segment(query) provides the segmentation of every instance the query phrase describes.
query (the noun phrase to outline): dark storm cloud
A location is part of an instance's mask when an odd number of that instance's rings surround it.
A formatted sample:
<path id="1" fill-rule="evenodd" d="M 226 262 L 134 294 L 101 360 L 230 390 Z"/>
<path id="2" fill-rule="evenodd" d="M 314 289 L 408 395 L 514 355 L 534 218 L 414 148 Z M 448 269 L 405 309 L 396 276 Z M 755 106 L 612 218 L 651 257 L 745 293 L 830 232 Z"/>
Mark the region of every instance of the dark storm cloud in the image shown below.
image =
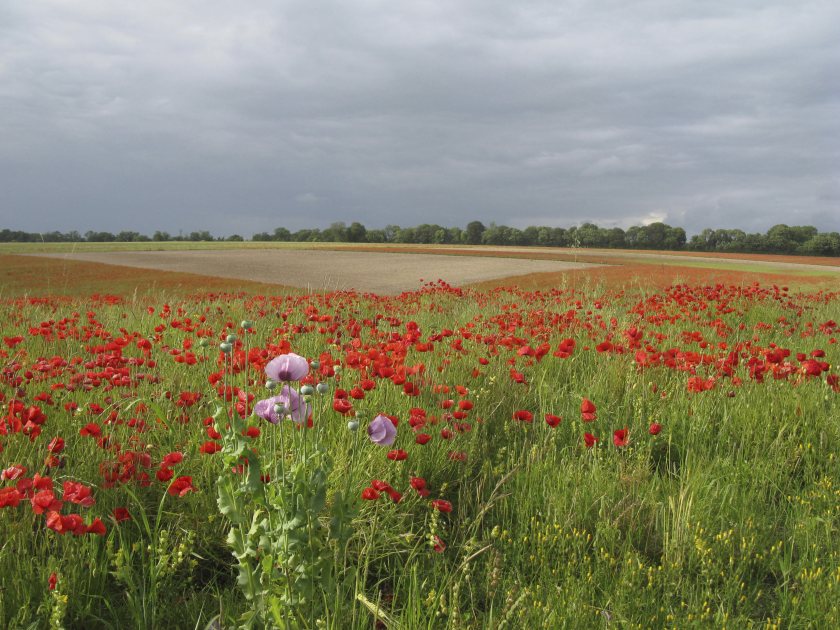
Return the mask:
<path id="1" fill-rule="evenodd" d="M 0 227 L 31 230 L 208 230 L 221 235 L 359 220 L 370 226 L 431 222 L 460 226 L 476 218 L 524 227 L 529 224 L 569 225 L 587 220 L 622 226 L 660 219 L 696 232 L 706 226 L 765 230 L 775 223 L 812 223 L 823 229 L 840 228 L 840 90 L 833 74 L 840 65 L 840 6 L 831 2 L 458 2 L 249 2 L 24 2 L 20 0 L 0 6 Z"/>

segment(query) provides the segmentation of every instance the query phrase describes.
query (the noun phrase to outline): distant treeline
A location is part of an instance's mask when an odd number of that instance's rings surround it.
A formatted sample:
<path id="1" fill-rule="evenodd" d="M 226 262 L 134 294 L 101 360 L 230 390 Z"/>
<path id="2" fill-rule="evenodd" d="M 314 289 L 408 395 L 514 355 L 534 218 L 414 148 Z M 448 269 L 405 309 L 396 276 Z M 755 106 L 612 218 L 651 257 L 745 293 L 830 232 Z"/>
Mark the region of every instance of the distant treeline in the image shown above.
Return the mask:
<path id="1" fill-rule="evenodd" d="M 816 255 L 825 256 L 840 256 L 840 232 L 819 232 L 814 226 L 790 226 L 783 224 L 773 226 L 765 233 L 748 233 L 738 229 L 705 229 L 688 240 L 684 229 L 659 222 L 627 228 L 605 228 L 589 223 L 567 228 L 535 226 L 519 229 L 493 223 L 486 225 L 479 221 L 472 221 L 464 228 L 425 224 L 405 228 L 391 224 L 382 229 L 368 229 L 360 223 L 335 222 L 326 229 L 304 229 L 293 232 L 280 226 L 271 233 L 263 232 L 252 235 L 251 241 L 440 244 L 611 248 Z M 76 231 L 66 232 L 31 233 L 4 229 L 0 231 L 0 242 L 153 242 L 176 241 L 242 241 L 247 240 L 238 234 L 216 238 L 208 230 L 175 236 L 163 231 L 157 231 L 150 237 L 130 230 L 117 233 L 89 231 L 83 234 Z"/>

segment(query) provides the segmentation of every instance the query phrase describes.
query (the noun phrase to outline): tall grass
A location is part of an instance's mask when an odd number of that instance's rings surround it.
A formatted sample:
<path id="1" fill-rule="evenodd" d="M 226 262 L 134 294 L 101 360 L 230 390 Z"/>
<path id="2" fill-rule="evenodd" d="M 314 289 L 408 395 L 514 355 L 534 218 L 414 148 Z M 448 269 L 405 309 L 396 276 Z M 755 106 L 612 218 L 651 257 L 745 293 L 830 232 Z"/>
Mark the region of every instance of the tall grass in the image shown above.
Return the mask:
<path id="1" fill-rule="evenodd" d="M 231 523 L 218 511 L 216 482 L 225 473 L 220 454 L 201 454 L 216 409 L 234 410 L 236 399 L 225 401 L 207 379 L 226 365 L 217 345 L 231 332 L 238 337 L 234 351 L 254 348 L 257 365 L 225 375 L 225 384 L 268 398 L 259 362 L 288 349 L 323 365 L 336 362 L 336 376 L 312 370 L 329 392 L 312 394 L 313 429 L 298 429 L 290 420 L 276 427 L 250 415 L 245 420 L 261 432 L 248 443 L 264 457 L 291 465 L 317 442 L 332 458 L 327 505 L 345 488 L 355 500 L 350 540 L 332 549 L 336 579 L 298 626 L 370 629 L 377 622 L 391 628 L 826 627 L 840 626 L 840 404 L 828 377 L 837 375 L 837 294 L 792 295 L 768 288 L 685 287 L 644 294 L 585 290 L 464 292 L 443 286 L 393 298 L 341 294 L 269 297 L 248 295 L 197 296 L 164 303 L 151 295 L 115 300 L 6 300 L 0 307 L 0 337 L 25 339 L 3 344 L 2 394 L 8 429 L 0 437 L 2 469 L 17 464 L 61 483 L 72 479 L 93 487 L 96 503 L 88 509 L 66 503 L 61 511 L 104 520 L 106 535 L 57 534 L 24 502 L 0 509 L 3 538 L 0 559 L 0 625 L 8 627 L 203 628 L 213 618 L 232 628 L 253 605 L 244 599 L 226 535 Z M 393 461 L 364 434 L 368 422 L 379 412 L 399 417 L 397 448 L 409 453 L 405 461 Z M 40 407 L 47 419 L 36 439 L 11 430 L 9 416 L 13 400 Z M 332 407 L 335 392 L 355 388 L 366 375 L 377 384 L 360 399 L 351 399 L 361 426 L 355 433 Z M 155 475 L 164 456 L 183 452 L 173 476 L 190 475 L 197 491 L 174 497 Z M 420 392 L 408 396 L 403 385 L 358 370 L 359 363 L 385 355 Z M 132 479 L 109 483 L 102 474 L 129 451 L 137 461 Z M 384 480 L 403 495 L 401 501 L 360 499 L 373 480 Z M 822 350 L 830 370 L 808 377 L 795 354 Z M 674 365 L 639 368 L 636 352 L 673 351 Z M 409 425 L 412 409 L 424 409 L 430 442 L 421 447 Z M 54 466 L 46 466 L 47 444 L 58 435 L 67 443 Z M 720 361 L 738 347 L 739 361 L 731 377 L 722 374 Z M 585 397 L 597 405 L 597 420 L 583 423 L 579 406 Z M 750 377 L 750 358 L 770 366 L 761 381 Z M 569 358 L 552 355 L 563 338 L 577 342 Z M 423 477 L 431 494 L 422 498 L 409 484 L 409 477 Z M 463 419 L 448 418 L 462 399 L 474 404 Z M 101 440 L 79 434 L 89 421 L 102 427 Z M 628 428 L 629 444 L 614 446 L 613 431 Z M 706 391 L 688 391 L 691 377 L 712 385 Z M 545 343 L 551 350 L 538 360 L 526 351 Z M 777 364 L 767 358 L 778 347 L 792 351 Z M 451 514 L 433 509 L 431 499 L 450 501 Z M 626 333 L 635 327 L 643 336 L 635 348 Z M 544 422 L 545 413 L 563 417 L 554 429 Z M 132 519 L 116 522 L 115 509 L 126 508 Z M 532 412 L 533 422 L 513 419 L 519 410 Z M 585 431 L 599 438 L 593 449 L 584 445 Z M 255 322 L 251 333 L 239 327 L 242 320 Z M 193 352 L 195 365 L 175 361 Z M 201 394 L 194 405 L 182 392 Z M 149 338 L 148 356 L 137 344 Z M 609 338 L 613 350 L 595 348 Z"/>

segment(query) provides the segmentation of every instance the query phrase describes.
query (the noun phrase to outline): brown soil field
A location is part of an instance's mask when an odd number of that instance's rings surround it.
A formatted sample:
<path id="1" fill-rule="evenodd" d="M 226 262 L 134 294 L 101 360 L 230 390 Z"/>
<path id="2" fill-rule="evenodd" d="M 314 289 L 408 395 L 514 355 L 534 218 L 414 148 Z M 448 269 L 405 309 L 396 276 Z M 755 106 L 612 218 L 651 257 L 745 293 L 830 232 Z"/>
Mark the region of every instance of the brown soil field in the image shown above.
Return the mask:
<path id="1" fill-rule="evenodd" d="M 558 260 L 613 265 L 631 262 L 650 263 L 664 262 L 676 265 L 695 262 L 745 264 L 766 267 L 770 272 L 784 270 L 799 271 L 840 272 L 840 258 L 759 254 L 690 252 L 648 250 L 623 250 L 584 248 L 515 247 L 504 246 L 412 245 L 397 244 L 381 245 L 321 245 L 333 250 L 342 251 L 360 251 L 406 253 L 435 253 L 442 255 L 524 258 L 535 260 Z"/>
<path id="2" fill-rule="evenodd" d="M 37 257 L 151 269 L 297 287 L 314 291 L 353 290 L 381 294 L 395 294 L 421 288 L 424 282 L 444 281 L 456 287 L 504 278 L 508 284 L 516 284 L 516 277 L 547 273 L 552 274 L 597 267 L 590 263 L 493 256 L 457 256 L 423 252 L 399 253 L 380 251 L 301 250 L 265 249 L 261 250 L 217 250 L 106 252 L 62 254 L 30 254 Z"/>
<path id="3" fill-rule="evenodd" d="M 153 293 L 161 291 L 167 294 L 182 295 L 216 293 L 214 294 L 257 293 L 269 294 L 284 291 L 298 291 L 293 288 L 247 281 L 213 277 L 203 275 L 154 270 L 76 260 L 0 254 L 0 298 L 23 296 L 52 296 L 125 295 Z"/>

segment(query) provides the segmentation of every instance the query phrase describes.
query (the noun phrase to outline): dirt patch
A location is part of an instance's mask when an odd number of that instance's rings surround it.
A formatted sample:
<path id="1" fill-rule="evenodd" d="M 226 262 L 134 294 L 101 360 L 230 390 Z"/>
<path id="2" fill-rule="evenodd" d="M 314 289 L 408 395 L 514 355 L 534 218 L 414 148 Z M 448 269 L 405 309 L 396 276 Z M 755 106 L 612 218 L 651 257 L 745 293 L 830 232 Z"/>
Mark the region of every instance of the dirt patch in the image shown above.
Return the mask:
<path id="1" fill-rule="evenodd" d="M 52 254 L 48 257 L 236 279 L 298 287 L 313 291 L 353 290 L 383 294 L 395 294 L 420 288 L 424 282 L 442 280 L 456 287 L 505 277 L 514 284 L 517 276 L 588 268 L 596 265 L 565 261 L 473 256 L 452 256 L 423 253 L 398 253 L 320 250 L 271 250 L 226 251 L 222 250 L 119 252 Z"/>
<path id="2" fill-rule="evenodd" d="M 534 260 L 559 260 L 607 265 L 646 264 L 658 264 L 688 265 L 692 263 L 731 264 L 736 271 L 739 266 L 752 266 L 766 269 L 770 272 L 791 271 L 814 271 L 822 273 L 840 273 L 840 258 L 759 254 L 688 252 L 674 252 L 654 250 L 619 250 L 588 248 L 562 248 L 503 246 L 413 245 L 400 244 L 378 245 L 338 245 L 318 244 L 332 250 L 407 253 L 436 253 L 441 255 L 491 257 L 524 258 Z"/>

